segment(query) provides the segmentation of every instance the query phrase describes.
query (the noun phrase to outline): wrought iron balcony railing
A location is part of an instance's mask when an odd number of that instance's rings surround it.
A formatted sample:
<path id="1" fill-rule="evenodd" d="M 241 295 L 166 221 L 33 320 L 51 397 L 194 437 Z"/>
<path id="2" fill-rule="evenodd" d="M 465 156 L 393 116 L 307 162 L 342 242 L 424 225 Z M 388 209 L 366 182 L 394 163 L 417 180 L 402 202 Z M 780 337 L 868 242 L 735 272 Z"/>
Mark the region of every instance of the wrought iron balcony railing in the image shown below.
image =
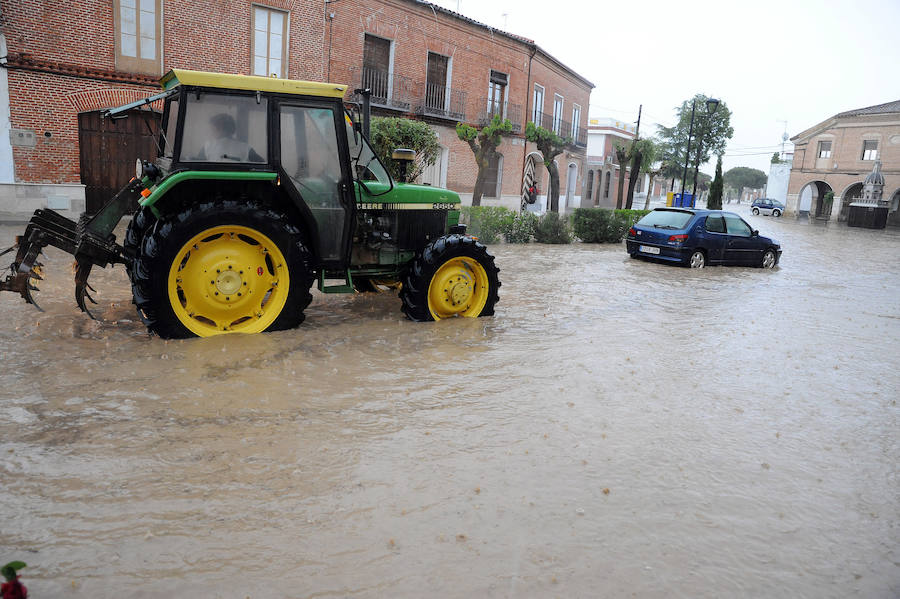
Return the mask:
<path id="1" fill-rule="evenodd" d="M 351 72 L 354 88 L 368 88 L 373 92 L 370 99 L 372 106 L 402 111 L 406 112 L 410 111 L 415 94 L 415 86 L 412 79 L 395 73 L 364 67 L 353 67 Z"/>
<path id="2" fill-rule="evenodd" d="M 502 118 L 508 119 L 512 124 L 514 133 L 520 133 L 522 130 L 522 112 L 521 105 L 509 102 L 499 102 L 486 98 L 481 98 L 478 104 L 481 108 L 475 123 L 480 127 L 488 125 L 496 114 Z"/>
<path id="3" fill-rule="evenodd" d="M 421 115 L 459 121 L 466 121 L 466 102 L 467 92 L 431 83 L 425 83 L 418 86 L 422 93 L 417 95 L 416 113 Z"/>

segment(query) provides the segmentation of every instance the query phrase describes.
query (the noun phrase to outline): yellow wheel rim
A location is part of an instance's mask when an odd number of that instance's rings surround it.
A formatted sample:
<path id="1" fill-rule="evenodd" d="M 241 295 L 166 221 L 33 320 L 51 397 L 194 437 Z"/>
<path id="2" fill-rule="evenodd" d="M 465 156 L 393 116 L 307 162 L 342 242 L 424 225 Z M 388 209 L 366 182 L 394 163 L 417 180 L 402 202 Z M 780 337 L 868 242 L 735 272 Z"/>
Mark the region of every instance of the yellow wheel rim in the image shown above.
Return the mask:
<path id="1" fill-rule="evenodd" d="M 448 260 L 440 267 L 432 278 L 428 291 L 428 306 L 433 319 L 438 320 L 455 316 L 470 317 L 478 317 L 488 300 L 489 286 L 488 278 L 485 270 L 475 259 L 468 257 L 459 257 Z"/>
<path id="2" fill-rule="evenodd" d="M 208 229 L 189 240 L 179 251 L 171 266 L 168 278 L 168 296 L 175 315 L 190 331 L 201 337 L 234 332 L 251 333 L 262 332 L 274 322 L 284 307 L 290 288 L 289 270 L 285 259 L 277 245 L 264 235 L 253 229 L 232 224 Z"/>

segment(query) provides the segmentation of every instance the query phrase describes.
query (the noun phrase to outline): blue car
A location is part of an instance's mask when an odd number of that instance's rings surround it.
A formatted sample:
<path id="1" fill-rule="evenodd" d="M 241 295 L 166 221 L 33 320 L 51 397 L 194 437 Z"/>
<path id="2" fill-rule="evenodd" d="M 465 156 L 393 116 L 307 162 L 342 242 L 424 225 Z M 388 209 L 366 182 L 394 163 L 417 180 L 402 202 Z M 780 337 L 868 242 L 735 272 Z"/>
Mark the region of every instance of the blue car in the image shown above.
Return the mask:
<path id="1" fill-rule="evenodd" d="M 736 214 L 718 210 L 669 208 L 657 208 L 642 218 L 629 230 L 626 240 L 627 251 L 633 257 L 640 257 L 679 263 L 695 268 L 701 268 L 712 264 L 757 266 L 764 268 L 774 268 L 779 262 L 782 251 L 779 241 L 761 235 Z"/>

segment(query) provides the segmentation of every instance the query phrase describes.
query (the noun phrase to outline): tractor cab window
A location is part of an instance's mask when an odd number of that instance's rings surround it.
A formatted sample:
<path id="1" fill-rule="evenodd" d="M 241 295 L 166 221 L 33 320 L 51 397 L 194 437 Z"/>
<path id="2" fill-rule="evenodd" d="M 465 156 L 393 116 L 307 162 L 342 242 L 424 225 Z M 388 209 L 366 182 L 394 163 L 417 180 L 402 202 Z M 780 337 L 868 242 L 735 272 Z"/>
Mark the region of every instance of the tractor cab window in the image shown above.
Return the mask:
<path id="1" fill-rule="evenodd" d="M 163 157 L 168 158 L 173 158 L 174 146 L 176 135 L 179 107 L 179 101 L 176 95 L 167 101 L 165 114 L 166 122 L 163 131 Z"/>
<path id="2" fill-rule="evenodd" d="M 190 92 L 185 94 L 186 110 L 180 161 L 250 163 L 267 163 L 267 99 L 254 96 L 226 95 Z"/>
<path id="3" fill-rule="evenodd" d="M 391 178 L 368 143 L 361 134 L 355 133 L 353 125 L 348 116 L 345 121 L 348 140 L 349 152 L 354 175 L 357 180 L 364 182 L 376 182 L 391 185 Z"/>

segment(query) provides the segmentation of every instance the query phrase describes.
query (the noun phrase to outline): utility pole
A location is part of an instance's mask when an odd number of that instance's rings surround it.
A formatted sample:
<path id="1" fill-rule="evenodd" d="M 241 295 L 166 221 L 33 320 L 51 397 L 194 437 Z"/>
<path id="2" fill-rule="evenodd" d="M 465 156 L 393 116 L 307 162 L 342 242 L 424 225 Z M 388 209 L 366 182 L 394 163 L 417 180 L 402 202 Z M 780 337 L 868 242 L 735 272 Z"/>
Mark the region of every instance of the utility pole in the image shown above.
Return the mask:
<path id="1" fill-rule="evenodd" d="M 635 137 L 634 139 L 636 142 L 639 136 L 639 130 L 641 118 L 642 109 L 642 105 L 639 105 L 639 112 L 636 125 Z"/>

